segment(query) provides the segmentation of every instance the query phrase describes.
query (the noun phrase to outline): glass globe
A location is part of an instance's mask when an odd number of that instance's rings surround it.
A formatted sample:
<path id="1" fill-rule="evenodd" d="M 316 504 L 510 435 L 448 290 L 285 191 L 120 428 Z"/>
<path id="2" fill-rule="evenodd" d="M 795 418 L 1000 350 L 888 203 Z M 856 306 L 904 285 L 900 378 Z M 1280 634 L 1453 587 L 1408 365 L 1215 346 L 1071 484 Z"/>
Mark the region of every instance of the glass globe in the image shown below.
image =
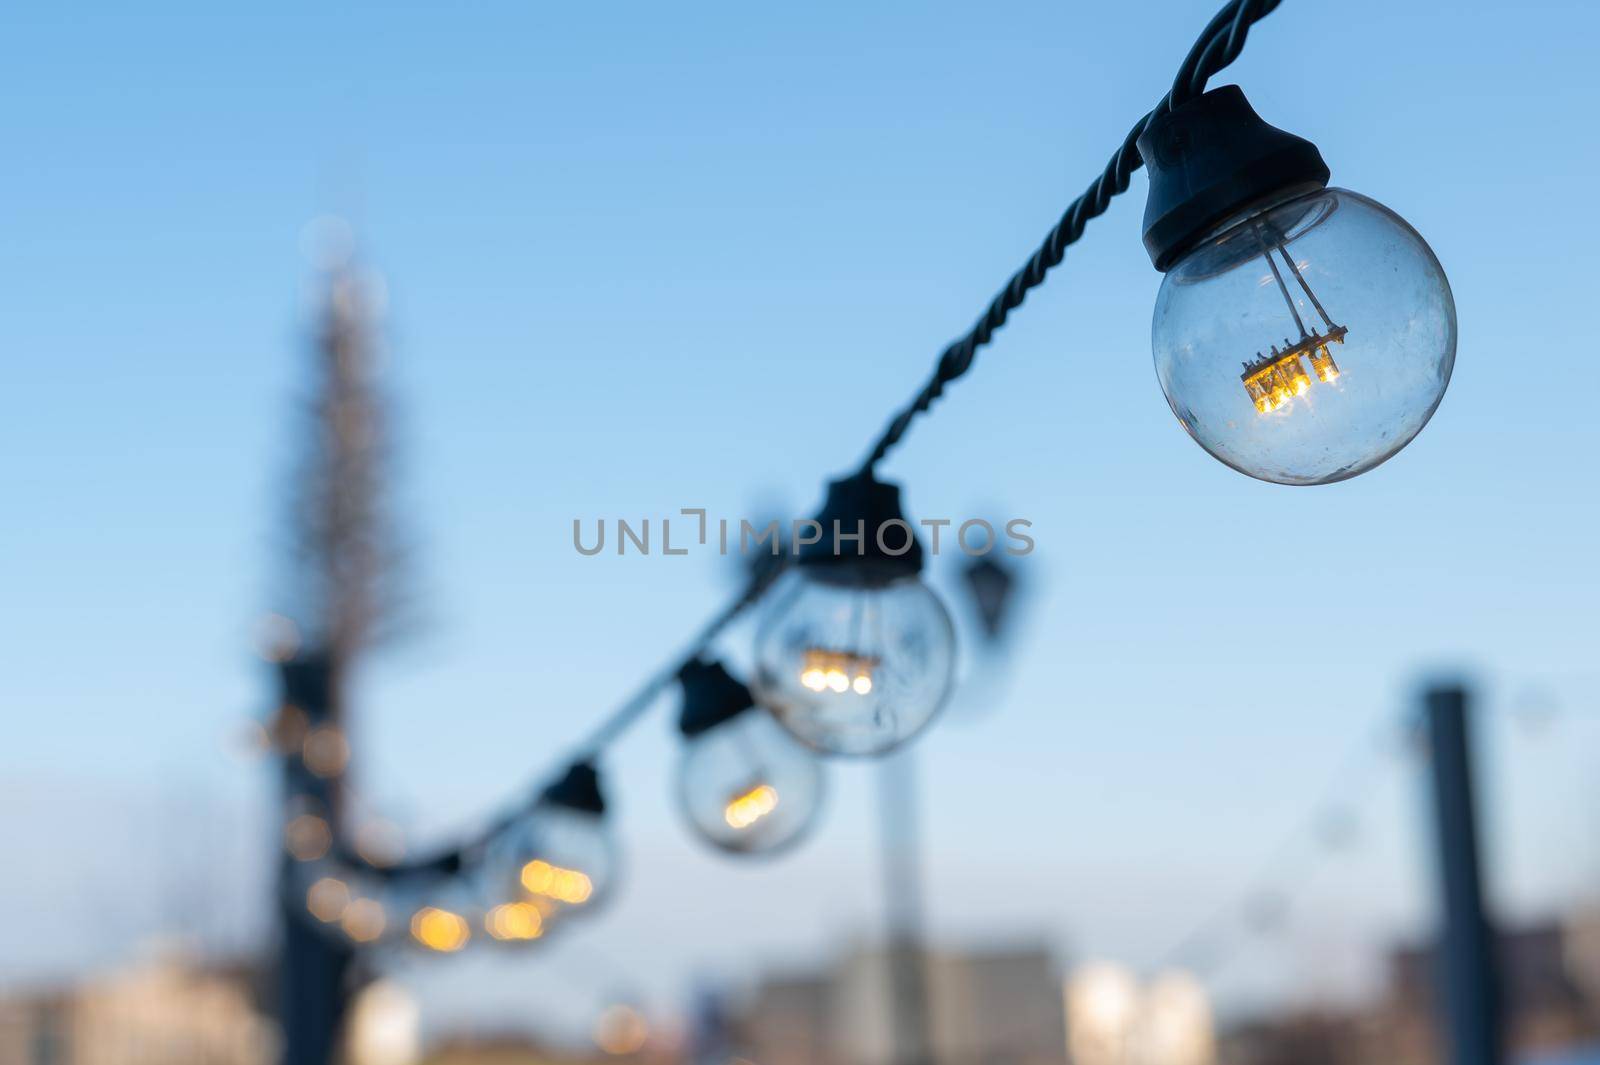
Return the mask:
<path id="1" fill-rule="evenodd" d="M 781 578 L 757 635 L 755 687 L 758 697 L 784 728 L 806 745 L 827 754 L 862 756 L 883 754 L 911 738 L 930 723 L 947 700 L 954 676 L 955 644 L 952 622 L 942 602 L 917 576 L 907 575 L 883 583 L 842 581 L 829 572 L 819 574 L 802 566 Z"/>
<path id="2" fill-rule="evenodd" d="M 1357 475 L 1385 461 L 1412 440 L 1434 414 L 1451 376 L 1456 344 L 1456 316 L 1449 284 L 1432 250 L 1406 222 L 1379 203 L 1345 190 L 1329 187 L 1226 222 L 1167 272 L 1157 298 L 1153 326 L 1153 351 L 1158 378 L 1172 410 L 1189 434 L 1214 457 L 1242 473 L 1271 482 L 1296 485 L 1328 484 Z"/>
<path id="3" fill-rule="evenodd" d="M 614 881 L 617 863 L 614 842 L 601 814 L 545 802 L 505 832 L 495 844 L 488 862 L 490 889 L 498 903 L 527 902 L 538 911 L 539 935 L 523 934 L 520 938 L 537 938 L 550 931 L 553 925 L 579 913 L 589 912 L 603 901 Z M 512 922 L 506 929 L 527 932 L 527 913 L 507 911 L 502 915 Z M 492 934 L 494 939 L 517 938 Z"/>
<path id="4" fill-rule="evenodd" d="M 718 848 L 735 853 L 775 853 L 798 841 L 818 818 L 823 790 L 823 770 L 813 754 L 798 744 L 761 707 L 751 707 L 686 741 L 678 772 L 678 793 L 681 809 L 699 835 Z"/>

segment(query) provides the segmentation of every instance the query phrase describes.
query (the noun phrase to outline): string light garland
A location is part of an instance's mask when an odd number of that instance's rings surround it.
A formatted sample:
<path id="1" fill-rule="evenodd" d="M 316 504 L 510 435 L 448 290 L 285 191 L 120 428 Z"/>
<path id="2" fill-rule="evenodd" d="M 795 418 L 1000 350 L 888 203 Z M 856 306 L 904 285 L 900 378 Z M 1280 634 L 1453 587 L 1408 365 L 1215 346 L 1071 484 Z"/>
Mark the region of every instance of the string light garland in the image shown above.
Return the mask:
<path id="1" fill-rule="evenodd" d="M 485 824 L 478 832 L 428 857 L 378 867 L 336 838 L 323 847 L 312 826 L 301 831 L 306 872 L 305 905 L 290 910 L 357 943 L 391 942 L 403 934 L 429 950 L 450 954 L 475 941 L 511 943 L 538 941 L 569 914 L 593 908 L 614 874 L 595 764 L 605 748 L 639 720 L 661 695 L 696 669 L 707 649 L 781 579 L 794 600 L 826 588 L 854 599 L 855 630 L 833 640 L 792 622 L 804 609 L 778 595 L 759 637 L 757 687 L 761 700 L 794 735 L 825 754 L 880 754 L 911 737 L 931 720 L 946 699 L 954 673 L 953 636 L 944 606 L 919 582 L 920 549 L 908 524 L 906 551 L 872 550 L 842 566 L 836 556 L 775 556 L 755 570 L 738 596 L 694 634 L 685 651 L 649 678 L 584 738 L 559 779 Z M 1207 82 L 1241 53 L 1252 26 L 1278 7 L 1280 0 L 1230 0 L 1211 19 L 1182 62 L 1168 94 L 1136 122 L 1095 181 L 1072 202 L 1025 265 L 1014 274 L 967 333 L 944 348 L 928 380 L 877 436 L 855 476 L 833 484 L 822 517 L 899 515 L 897 490 L 876 480 L 873 472 L 953 382 L 962 377 L 1004 324 L 1146 162 L 1151 133 L 1183 126 L 1182 115 L 1210 109 Z M 1331 352 L 1356 328 L 1323 316 L 1323 325 L 1232 375 L 1240 400 L 1265 415 L 1304 399 L 1311 382 L 1298 360 L 1307 357 L 1319 384 L 1332 388 L 1346 373 Z M 728 784 L 713 806 L 727 837 L 712 841 L 733 851 L 788 821 L 800 797 L 759 771 Z M 1257 210 L 1248 232 L 1277 239 L 1275 248 L 1307 298 L 1316 303 L 1306 269 L 1287 250 L 1305 229 L 1274 215 L 1261 222 Z M 902 599 L 917 635 L 917 654 L 869 631 L 889 589 Z M 339 736 L 300 741 L 298 754 L 313 772 L 341 773 L 348 753 Z M 1201 224 L 1193 209 L 1160 233 L 1161 267 Z M 455 888 L 470 872 L 487 881 L 488 899 Z M 1185 417 L 1165 376 L 1161 381 L 1181 420 Z M 799 829 L 787 829 L 771 847 L 783 846 Z M 1297 299 L 1285 284 L 1281 290 L 1293 313 Z M 1374 205 L 1362 200 L 1347 216 Z"/>
<path id="2" fill-rule="evenodd" d="M 1375 779 L 1389 766 L 1425 764 L 1427 755 L 1424 720 L 1412 710 L 1402 710 L 1383 718 L 1349 750 L 1318 798 L 1258 865 L 1256 875 L 1180 935 L 1160 955 L 1154 970 L 1181 968 L 1201 976 L 1215 977 L 1230 963 L 1236 950 L 1255 937 L 1281 933 L 1292 920 L 1296 903 L 1310 883 L 1329 863 L 1345 857 L 1373 835 L 1374 821 L 1364 808 L 1377 791 Z M 1541 690 L 1538 716 L 1600 719 L 1599 708 L 1575 702 L 1555 706 Z M 1517 728 L 1529 728 L 1525 701 L 1483 703 L 1486 715 L 1501 715 Z M 1570 678 L 1592 686 L 1594 677 L 1575 673 Z"/>
<path id="3" fill-rule="evenodd" d="M 1025 266 L 1016 272 L 967 334 L 950 344 L 943 352 L 931 377 L 908 405 L 895 415 L 873 446 L 861 468 L 864 473 L 873 470 L 903 438 L 912 421 L 942 396 L 946 387 L 969 371 L 979 348 L 987 345 L 1032 290 L 1042 284 L 1050 270 L 1062 262 L 1067 248 L 1081 238 L 1088 222 L 1106 212 L 1112 199 L 1128 189 L 1132 175 L 1145 164 L 1137 143 L 1151 122 L 1203 93 L 1209 79 L 1233 62 L 1241 52 L 1252 25 L 1276 9 L 1281 0 L 1234 0 L 1218 11 L 1187 54 L 1168 94 L 1133 126 L 1096 181 L 1072 203 Z"/>

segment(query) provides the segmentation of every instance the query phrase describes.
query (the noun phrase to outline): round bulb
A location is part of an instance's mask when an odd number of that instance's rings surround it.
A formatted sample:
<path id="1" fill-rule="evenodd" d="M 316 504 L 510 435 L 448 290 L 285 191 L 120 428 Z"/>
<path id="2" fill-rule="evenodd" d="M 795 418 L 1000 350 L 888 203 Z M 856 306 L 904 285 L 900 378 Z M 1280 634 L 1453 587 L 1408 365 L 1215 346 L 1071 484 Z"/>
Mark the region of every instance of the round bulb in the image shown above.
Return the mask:
<path id="1" fill-rule="evenodd" d="M 813 754 L 798 744 L 761 707 L 752 707 L 686 741 L 678 772 L 678 792 L 681 808 L 696 832 L 711 844 L 728 852 L 752 854 L 778 852 L 801 838 L 818 817 L 823 789 L 823 771 Z"/>
<path id="2" fill-rule="evenodd" d="M 1432 250 L 1406 222 L 1379 203 L 1345 190 L 1330 187 L 1243 216 L 1221 226 L 1167 271 L 1155 305 L 1153 344 L 1156 372 L 1171 408 L 1190 435 L 1214 457 L 1244 474 L 1275 483 L 1302 485 L 1332 483 L 1369 470 L 1395 454 L 1418 434 L 1440 403 L 1454 367 L 1456 313 L 1448 281 Z"/>
<path id="3" fill-rule="evenodd" d="M 538 912 L 538 934 L 532 934 L 527 914 L 505 912 L 506 929 L 527 933 L 494 937 L 514 941 L 540 938 L 569 916 L 591 911 L 604 900 L 615 879 L 616 861 L 614 844 L 603 815 L 544 802 L 497 841 L 489 861 L 493 894 L 500 903 L 530 903 Z"/>
<path id="4" fill-rule="evenodd" d="M 783 727 L 807 746 L 827 754 L 863 756 L 884 754 L 927 727 L 946 701 L 954 678 L 955 641 L 951 620 L 942 602 L 917 576 L 903 576 L 884 583 L 847 583 L 802 567 L 785 575 L 771 593 L 772 603 L 757 634 L 755 687 L 759 698 Z"/>

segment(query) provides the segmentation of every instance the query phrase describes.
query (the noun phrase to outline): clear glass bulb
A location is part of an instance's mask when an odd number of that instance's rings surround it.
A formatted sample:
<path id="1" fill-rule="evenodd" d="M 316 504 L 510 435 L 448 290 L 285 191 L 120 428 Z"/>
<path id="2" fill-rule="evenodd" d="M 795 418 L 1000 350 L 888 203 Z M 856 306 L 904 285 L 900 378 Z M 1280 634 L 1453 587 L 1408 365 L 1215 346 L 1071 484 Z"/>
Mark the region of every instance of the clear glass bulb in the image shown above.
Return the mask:
<path id="1" fill-rule="evenodd" d="M 617 862 L 614 843 L 603 815 L 544 802 L 495 842 L 487 863 L 493 895 L 497 903 L 526 903 L 538 910 L 538 934 L 532 934 L 530 916 L 522 911 L 499 911 L 500 931 L 512 934 L 491 936 L 498 939 L 534 939 L 548 932 L 552 925 L 577 913 L 590 911 L 603 901 L 614 883 Z"/>
<path id="2" fill-rule="evenodd" d="M 762 707 L 752 707 L 686 741 L 678 772 L 678 791 L 681 808 L 698 834 L 716 847 L 735 853 L 774 853 L 797 841 L 816 820 L 823 792 L 823 771 L 813 754 L 795 742 Z"/>
<path id="3" fill-rule="evenodd" d="M 771 593 L 772 603 L 757 635 L 755 689 L 761 701 L 793 736 L 819 752 L 843 755 L 879 755 L 898 746 L 927 726 L 946 702 L 954 677 L 955 643 L 952 623 L 942 601 L 916 576 L 901 577 L 886 584 L 843 583 L 817 576 L 802 567 L 785 575 Z"/>
<path id="4" fill-rule="evenodd" d="M 1252 477 L 1283 484 L 1324 484 L 1355 476 L 1384 462 L 1411 441 L 1434 414 L 1450 379 L 1456 346 L 1456 316 L 1449 283 L 1429 246 L 1404 220 L 1374 201 L 1344 189 L 1323 189 L 1226 223 L 1167 272 L 1157 298 L 1153 326 L 1153 349 L 1157 374 L 1170 406 L 1189 434 L 1216 459 Z"/>

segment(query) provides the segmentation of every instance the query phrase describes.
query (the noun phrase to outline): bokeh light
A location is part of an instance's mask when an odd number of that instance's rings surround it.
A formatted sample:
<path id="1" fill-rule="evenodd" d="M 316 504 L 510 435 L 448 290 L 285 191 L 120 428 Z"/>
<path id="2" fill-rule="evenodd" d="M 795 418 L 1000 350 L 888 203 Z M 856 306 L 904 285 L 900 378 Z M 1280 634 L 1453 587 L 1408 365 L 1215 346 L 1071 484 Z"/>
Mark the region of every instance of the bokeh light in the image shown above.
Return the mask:
<path id="1" fill-rule="evenodd" d="M 330 923 L 340 920 L 351 902 L 351 894 L 348 886 L 343 880 L 330 876 L 317 879 L 307 891 L 307 908 L 317 919 L 325 923 Z"/>
<path id="2" fill-rule="evenodd" d="M 425 906 L 414 913 L 411 922 L 411 934 L 417 942 L 430 950 L 445 953 L 457 952 L 466 946 L 471 937 L 471 927 L 464 917 L 457 913 L 439 907 Z"/>
<path id="3" fill-rule="evenodd" d="M 324 857 L 329 851 L 332 841 L 331 828 L 325 819 L 315 814 L 303 813 L 291 819 L 284 827 L 284 845 L 289 854 L 298 861 L 313 861 Z"/>
<path id="4" fill-rule="evenodd" d="M 388 925 L 386 913 L 381 903 L 373 898 L 357 897 L 349 901 L 342 912 L 340 922 L 342 930 L 353 941 L 359 943 L 372 943 L 382 936 Z"/>
<path id="5" fill-rule="evenodd" d="M 649 1026 L 642 1014 L 633 1007 L 623 1004 L 617 1004 L 608 1007 L 601 1013 L 595 1025 L 594 1040 L 597 1047 L 604 1053 L 615 1056 L 631 1055 L 643 1049 L 649 1037 Z"/>

